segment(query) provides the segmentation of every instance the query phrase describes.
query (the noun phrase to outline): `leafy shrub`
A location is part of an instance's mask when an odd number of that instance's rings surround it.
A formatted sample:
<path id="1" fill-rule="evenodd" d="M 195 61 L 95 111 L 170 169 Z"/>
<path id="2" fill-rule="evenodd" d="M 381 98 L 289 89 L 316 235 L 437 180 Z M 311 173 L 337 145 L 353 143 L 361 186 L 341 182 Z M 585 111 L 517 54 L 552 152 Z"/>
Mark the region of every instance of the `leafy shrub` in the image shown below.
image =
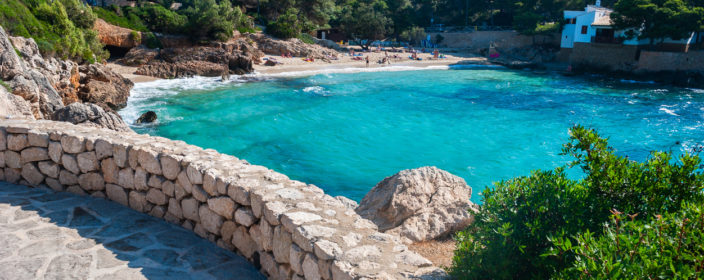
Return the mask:
<path id="1" fill-rule="evenodd" d="M 298 37 L 301 33 L 302 28 L 298 21 L 298 11 L 294 8 L 290 8 L 283 14 L 278 17 L 276 21 L 271 22 L 267 25 L 266 32 L 271 35 L 282 39 L 286 39 Z"/>
<path id="2" fill-rule="evenodd" d="M 581 180 L 568 179 L 563 166 L 552 171 L 536 171 L 529 175 L 497 183 L 494 189 L 488 188 L 483 194 L 483 204 L 475 218 L 475 222 L 457 236 L 458 241 L 451 273 L 459 279 L 511 278 L 518 279 L 534 278 L 543 279 L 548 278 L 574 264 L 576 252 L 567 251 L 554 255 L 555 240 L 566 241 L 583 232 L 601 233 L 603 224 L 610 219 L 610 210 L 617 209 L 625 213 L 638 213 L 637 219 L 645 219 L 656 214 L 674 213 L 681 209 L 682 203 L 690 201 L 702 202 L 702 189 L 704 185 L 704 175 L 698 169 L 700 162 L 699 156 L 681 155 L 677 163 L 673 162 L 671 153 L 655 152 L 643 163 L 634 162 L 625 157 L 617 156 L 604 138 L 600 137 L 595 131 L 576 126 L 570 130 L 570 141 L 563 147 L 563 153 L 576 158 L 568 167 L 579 166 L 585 175 Z"/>
<path id="3" fill-rule="evenodd" d="M 143 21 L 135 14 L 128 14 L 128 16 L 124 16 L 124 14 L 119 7 L 112 7 L 112 9 L 106 9 L 98 7 L 93 7 L 93 10 L 97 16 L 97 17 L 102 19 L 111 24 L 126 28 L 132 29 L 137 31 L 146 32 L 148 31 L 148 29 Z"/>
<path id="4" fill-rule="evenodd" d="M 309 44 L 315 44 L 315 38 L 309 34 L 307 33 L 301 33 L 300 35 L 299 33 L 298 39 L 299 39 L 303 42 Z"/>
<path id="5" fill-rule="evenodd" d="M 12 92 L 12 88 L 5 82 L 6 81 L 0 80 L 0 86 L 1 86 L 7 90 L 7 91 L 11 93 Z"/>
<path id="6" fill-rule="evenodd" d="M 43 55 L 57 55 L 63 58 L 72 58 L 91 62 L 107 58 L 107 52 L 103 48 L 92 28 L 92 21 L 96 18 L 89 7 L 76 0 L 59 0 L 55 1 L 39 0 L 24 1 L 16 0 L 5 0 L 0 2 L 0 23 L 11 35 L 34 38 Z"/>
<path id="7" fill-rule="evenodd" d="M 142 38 L 139 32 L 133 30 L 133 31 L 130 32 L 130 36 L 132 40 L 136 42 L 137 44 L 141 44 Z"/>
<path id="8" fill-rule="evenodd" d="M 143 39 L 142 43 L 149 48 L 161 48 L 162 46 L 161 41 L 157 38 L 155 34 L 151 32 L 146 32 L 148 33 L 143 33 Z"/>
<path id="9" fill-rule="evenodd" d="M 704 208 L 701 204 L 689 203 L 679 212 L 656 216 L 648 221 L 640 221 L 629 215 L 615 211 L 610 223 L 606 224 L 602 234 L 598 236 L 590 232 L 579 234 L 574 245 L 569 240 L 557 240 L 554 254 L 574 253 L 576 261 L 556 278 L 566 279 L 700 279 L 704 274 Z"/>

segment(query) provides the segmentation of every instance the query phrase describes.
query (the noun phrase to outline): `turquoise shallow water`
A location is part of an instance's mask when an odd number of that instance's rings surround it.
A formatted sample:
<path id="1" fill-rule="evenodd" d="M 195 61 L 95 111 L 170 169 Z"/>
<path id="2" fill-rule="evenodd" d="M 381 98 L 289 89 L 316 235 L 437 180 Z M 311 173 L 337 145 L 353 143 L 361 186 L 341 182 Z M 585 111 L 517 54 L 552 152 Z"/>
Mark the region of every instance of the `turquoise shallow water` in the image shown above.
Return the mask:
<path id="1" fill-rule="evenodd" d="M 704 143 L 704 90 L 675 88 L 662 85 L 605 79 L 598 77 L 565 77 L 555 74 L 543 74 L 486 67 L 444 70 L 436 69 L 414 71 L 322 74 L 303 77 L 269 76 L 262 81 L 221 83 L 215 79 L 197 78 L 137 84 L 128 105 L 120 114 L 130 123 L 147 110 L 155 110 L 160 118 L 157 124 L 134 128 L 137 132 L 161 136 L 220 151 L 281 172 L 292 178 L 318 185 L 331 195 L 343 195 L 359 201 L 378 181 L 403 169 L 433 165 L 464 178 L 473 189 L 472 201 L 480 202 L 479 193 L 493 182 L 529 173 L 532 169 L 551 169 L 566 163 L 568 159 L 558 154 L 572 124 L 578 123 L 598 129 L 622 155 L 641 161 L 652 150 L 670 150 L 681 153 Z"/>

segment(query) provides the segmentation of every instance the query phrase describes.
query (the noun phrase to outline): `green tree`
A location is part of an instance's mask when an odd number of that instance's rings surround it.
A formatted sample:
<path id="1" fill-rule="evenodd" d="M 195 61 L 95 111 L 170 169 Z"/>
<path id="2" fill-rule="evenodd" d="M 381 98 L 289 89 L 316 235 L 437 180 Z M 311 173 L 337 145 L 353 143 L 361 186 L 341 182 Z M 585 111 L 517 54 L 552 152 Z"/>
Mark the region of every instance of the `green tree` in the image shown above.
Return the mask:
<path id="1" fill-rule="evenodd" d="M 388 8 L 383 1 L 372 1 L 360 0 L 352 3 L 348 6 L 344 7 L 340 19 L 340 26 L 345 33 L 354 38 L 360 40 L 364 40 L 363 48 L 367 49 L 374 40 L 381 40 L 393 32 L 393 28 L 391 19 L 387 17 Z"/>
<path id="2" fill-rule="evenodd" d="M 701 17 L 697 10 L 687 6 L 683 0 L 619 0 L 615 5 L 611 18 L 616 29 L 626 30 L 626 38 L 648 39 L 651 45 L 666 38 L 671 38 L 676 40 L 688 37 L 693 31 L 697 31 L 701 27 L 700 20 L 696 19 Z"/>
<path id="3" fill-rule="evenodd" d="M 459 279 L 546 279 L 573 265 L 576 259 L 576 252 L 565 250 L 556 254 L 554 249 L 566 243 L 576 243 L 573 237 L 584 232 L 601 233 L 603 224 L 609 221 L 612 209 L 617 209 L 623 213 L 636 214 L 637 219 L 646 219 L 657 214 L 675 213 L 680 210 L 685 202 L 701 203 L 703 199 L 704 175 L 699 168 L 701 162 L 698 156 L 685 154 L 674 160 L 670 152 L 653 152 L 645 162 L 634 162 L 625 157 L 616 155 L 606 140 L 594 131 L 577 126 L 570 129 L 570 141 L 564 146 L 563 153 L 575 159 L 567 166 L 551 171 L 535 171 L 531 175 L 500 182 L 483 192 L 483 202 L 473 224 L 457 235 L 457 246 L 450 274 Z M 579 167 L 585 175 L 579 180 L 569 179 L 564 170 L 568 167 Z"/>

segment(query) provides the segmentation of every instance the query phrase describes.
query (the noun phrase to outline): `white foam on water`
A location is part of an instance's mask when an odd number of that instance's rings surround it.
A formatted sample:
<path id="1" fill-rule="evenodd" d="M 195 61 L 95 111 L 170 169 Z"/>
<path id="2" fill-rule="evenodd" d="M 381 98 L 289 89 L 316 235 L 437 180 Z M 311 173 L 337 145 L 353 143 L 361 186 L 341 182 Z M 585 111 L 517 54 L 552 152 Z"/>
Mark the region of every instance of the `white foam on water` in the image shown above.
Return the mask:
<path id="1" fill-rule="evenodd" d="M 366 68 L 367 67 L 353 67 L 335 68 L 335 67 L 311 70 L 292 71 L 268 74 L 260 73 L 256 73 L 257 77 L 268 78 L 302 77 L 308 76 L 321 75 L 357 73 L 382 72 L 416 71 L 423 70 L 440 70 L 463 69 L 494 68 L 501 68 L 504 66 L 494 65 L 469 64 L 467 65 L 441 65 L 419 66 L 398 65 Z"/>
<path id="2" fill-rule="evenodd" d="M 638 84 L 656 84 L 656 82 L 654 81 L 640 81 L 634 80 L 622 79 L 619 81 L 623 83 Z"/>
<path id="3" fill-rule="evenodd" d="M 662 111 L 670 115 L 676 116 L 680 116 L 678 114 L 673 111 L 674 110 L 669 109 L 669 107 L 674 107 L 674 105 L 661 105 L 659 109 L 659 111 Z"/>

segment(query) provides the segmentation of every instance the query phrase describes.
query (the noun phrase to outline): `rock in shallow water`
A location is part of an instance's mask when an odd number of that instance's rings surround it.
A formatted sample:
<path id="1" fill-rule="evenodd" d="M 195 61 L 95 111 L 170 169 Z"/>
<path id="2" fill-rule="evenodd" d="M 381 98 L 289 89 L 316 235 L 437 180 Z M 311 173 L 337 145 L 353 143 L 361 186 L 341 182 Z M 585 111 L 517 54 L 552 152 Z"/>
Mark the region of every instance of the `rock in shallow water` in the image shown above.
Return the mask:
<path id="1" fill-rule="evenodd" d="M 399 235 L 408 241 L 417 242 L 439 238 L 464 228 L 472 221 L 472 216 L 469 211 L 475 206 L 469 201 L 471 189 L 463 179 L 435 167 L 422 167 L 416 169 L 404 170 L 378 183 L 362 200 L 356 210 L 359 215 L 374 222 L 378 226 L 380 231 Z"/>
<path id="2" fill-rule="evenodd" d="M 148 123 L 152 123 L 157 120 L 157 116 L 155 112 L 153 111 L 147 111 L 139 117 L 136 121 L 137 124 Z"/>

